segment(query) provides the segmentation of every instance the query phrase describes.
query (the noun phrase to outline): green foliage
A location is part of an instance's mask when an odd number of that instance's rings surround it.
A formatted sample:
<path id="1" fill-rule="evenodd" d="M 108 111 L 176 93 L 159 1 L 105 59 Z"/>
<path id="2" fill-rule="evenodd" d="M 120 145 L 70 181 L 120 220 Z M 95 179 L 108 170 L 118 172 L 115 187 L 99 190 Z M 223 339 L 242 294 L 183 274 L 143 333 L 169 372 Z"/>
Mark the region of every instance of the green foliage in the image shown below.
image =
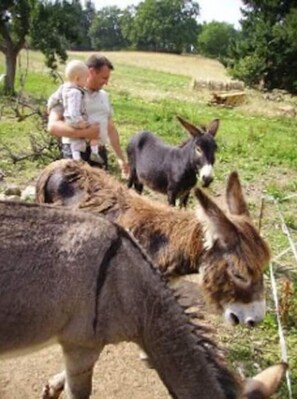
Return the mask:
<path id="1" fill-rule="evenodd" d="M 137 6 L 132 26 L 128 33 L 128 38 L 134 48 L 142 50 L 156 51 L 174 53 L 180 53 L 188 49 L 192 46 L 196 47 L 196 41 L 198 25 L 195 18 L 199 15 L 199 4 L 191 0 L 145 0 Z"/>
<path id="2" fill-rule="evenodd" d="M 296 43 L 297 33 L 297 4 L 295 0 L 289 0 L 278 2 L 274 0 L 256 1 L 244 0 L 242 30 L 240 38 L 236 44 L 232 49 L 232 54 L 233 62 L 231 66 L 231 73 L 236 77 L 240 78 L 250 85 L 261 83 L 268 89 L 278 88 L 285 89 L 292 93 L 297 92 L 297 47 Z"/>
<path id="3" fill-rule="evenodd" d="M 18 1 L 10 0 L 5 0 L 0 3 L 0 50 L 5 54 L 6 60 L 6 71 L 5 90 L 6 94 L 14 93 L 14 89 L 16 69 L 16 61 L 19 53 L 25 45 L 26 41 L 35 49 L 41 50 L 46 58 L 46 65 L 53 70 L 57 68 L 57 63 L 60 61 L 64 62 L 67 58 L 66 49 L 90 46 L 90 42 L 87 34 L 95 11 L 93 4 L 90 0 L 87 1 L 85 10 L 83 10 L 80 0 L 56 0 L 53 2 L 45 0 L 22 0 Z"/>
<path id="4" fill-rule="evenodd" d="M 82 11 L 82 13 L 80 16 L 81 22 L 80 20 L 79 31 L 80 29 L 79 41 L 72 42 L 70 48 L 74 50 L 88 50 L 92 49 L 91 38 L 89 33 L 93 20 L 94 19 L 96 15 L 96 11 L 94 3 L 90 0 L 86 0 L 85 3 L 85 7 Z"/>
<path id="5" fill-rule="evenodd" d="M 97 12 L 97 13 L 93 20 L 89 31 L 89 35 L 92 43 L 92 47 L 99 50 L 103 49 L 108 50 L 115 50 L 120 49 L 127 46 L 127 42 L 124 38 L 122 32 L 121 21 L 123 13 L 118 7 L 114 6 L 115 7 L 107 7 Z"/>
<path id="6" fill-rule="evenodd" d="M 17 1 L 11 0 L 5 0 L 0 2 L 0 48 L 4 53 L 9 50 L 8 44 L 9 38 L 12 40 L 14 45 L 18 47 L 19 51 L 22 48 L 25 37 L 29 31 L 31 19 L 30 20 L 32 9 L 33 11 L 36 1 L 34 0 L 21 0 Z"/>
<path id="7" fill-rule="evenodd" d="M 80 0 L 72 0 L 71 3 L 65 0 L 57 1 L 53 2 L 38 2 L 33 17 L 32 27 L 30 32 L 31 40 L 31 44 L 34 49 L 41 50 L 46 58 L 46 65 L 53 70 L 56 69 L 59 61 L 65 62 L 67 58 L 67 54 L 66 50 L 70 48 L 77 48 L 84 40 L 86 33 L 82 28 L 89 29 L 86 25 L 86 19 L 81 5 Z"/>
<path id="8" fill-rule="evenodd" d="M 201 31 L 198 36 L 198 52 L 204 55 L 215 58 L 222 59 L 228 56 L 229 52 L 230 45 L 234 39 L 236 40 L 238 33 L 233 26 L 227 23 L 223 22 L 212 22 L 203 25 Z"/>
<path id="9" fill-rule="evenodd" d="M 4 90 L 6 94 L 14 94 L 14 84 L 16 69 L 16 57 L 25 44 L 25 40 L 30 28 L 31 20 L 31 16 L 37 0 L 22 0 L 18 1 L 10 0 L 5 0 L 0 3 L 0 51 L 5 54 L 6 62 L 6 73 Z"/>

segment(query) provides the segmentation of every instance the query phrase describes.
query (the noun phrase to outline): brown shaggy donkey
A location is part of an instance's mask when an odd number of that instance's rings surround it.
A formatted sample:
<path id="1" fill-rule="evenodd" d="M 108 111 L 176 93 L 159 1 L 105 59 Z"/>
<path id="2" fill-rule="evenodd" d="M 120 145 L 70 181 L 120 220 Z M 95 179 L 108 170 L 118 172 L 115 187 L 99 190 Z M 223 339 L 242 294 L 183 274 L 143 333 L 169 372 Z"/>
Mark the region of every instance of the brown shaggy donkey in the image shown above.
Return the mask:
<path id="1" fill-rule="evenodd" d="M 215 305 L 218 310 L 224 313 L 226 319 L 233 324 L 243 323 L 252 326 L 261 321 L 265 314 L 263 271 L 269 261 L 270 255 L 268 247 L 253 225 L 243 195 L 237 172 L 230 174 L 227 184 L 226 195 L 228 210 L 227 214 L 220 208 L 200 189 L 195 190 L 198 206 L 197 211 L 181 210 L 147 199 L 129 190 L 104 171 L 92 168 L 85 163 L 69 160 L 61 160 L 50 164 L 41 174 L 37 183 L 37 201 L 76 208 L 95 213 L 99 213 L 120 224 L 132 233 L 149 254 L 165 275 L 170 276 L 199 272 L 201 279 L 201 285 L 209 301 Z"/>

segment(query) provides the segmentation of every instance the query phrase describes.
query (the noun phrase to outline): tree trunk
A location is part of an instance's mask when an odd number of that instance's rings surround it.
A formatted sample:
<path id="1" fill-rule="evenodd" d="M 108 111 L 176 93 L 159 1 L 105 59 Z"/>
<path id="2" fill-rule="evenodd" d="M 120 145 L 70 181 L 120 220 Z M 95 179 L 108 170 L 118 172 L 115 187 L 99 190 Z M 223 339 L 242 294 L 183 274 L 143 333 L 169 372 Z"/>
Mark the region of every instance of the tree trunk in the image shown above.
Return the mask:
<path id="1" fill-rule="evenodd" d="M 8 48 L 5 54 L 6 64 L 6 72 L 4 90 L 5 94 L 9 95 L 13 95 L 15 92 L 14 86 L 15 84 L 16 66 L 18 53 L 14 48 L 10 48 L 9 50 Z"/>

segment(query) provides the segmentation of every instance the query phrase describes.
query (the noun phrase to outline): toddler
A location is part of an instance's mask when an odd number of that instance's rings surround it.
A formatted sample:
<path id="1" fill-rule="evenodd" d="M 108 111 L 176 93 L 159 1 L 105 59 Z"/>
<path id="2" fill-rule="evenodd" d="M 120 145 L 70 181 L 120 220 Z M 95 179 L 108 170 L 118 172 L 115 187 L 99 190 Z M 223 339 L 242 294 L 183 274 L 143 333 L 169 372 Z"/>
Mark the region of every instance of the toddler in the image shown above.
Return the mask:
<path id="1" fill-rule="evenodd" d="M 66 65 L 65 72 L 66 82 L 60 86 L 56 92 L 51 95 L 48 101 L 48 111 L 61 102 L 64 110 L 63 115 L 65 122 L 75 128 L 80 129 L 86 128 L 90 125 L 86 111 L 85 102 L 85 93 L 84 89 L 89 73 L 88 68 L 84 62 L 76 60 L 72 60 Z M 62 143 L 69 143 L 70 145 L 72 157 L 75 160 L 81 160 L 81 152 L 86 152 L 86 142 L 84 139 L 72 138 L 63 138 Z M 91 152 L 90 156 L 90 160 L 101 165 L 105 162 L 99 154 L 98 140 L 91 140 L 90 143 Z"/>

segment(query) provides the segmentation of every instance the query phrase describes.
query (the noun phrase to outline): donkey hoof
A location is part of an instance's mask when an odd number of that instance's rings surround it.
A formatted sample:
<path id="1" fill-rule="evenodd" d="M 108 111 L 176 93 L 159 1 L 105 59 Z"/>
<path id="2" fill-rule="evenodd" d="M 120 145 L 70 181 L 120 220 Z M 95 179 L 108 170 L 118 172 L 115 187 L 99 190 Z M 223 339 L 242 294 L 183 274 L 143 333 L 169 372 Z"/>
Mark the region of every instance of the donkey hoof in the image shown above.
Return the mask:
<path id="1" fill-rule="evenodd" d="M 41 399 L 58 399 L 60 395 L 61 394 L 63 389 L 58 389 L 52 386 L 48 383 L 43 388 Z"/>
<path id="2" fill-rule="evenodd" d="M 151 362 L 149 357 L 145 352 L 141 351 L 139 355 L 140 360 L 145 364 L 147 368 L 151 369 L 155 369 L 154 368 Z"/>

